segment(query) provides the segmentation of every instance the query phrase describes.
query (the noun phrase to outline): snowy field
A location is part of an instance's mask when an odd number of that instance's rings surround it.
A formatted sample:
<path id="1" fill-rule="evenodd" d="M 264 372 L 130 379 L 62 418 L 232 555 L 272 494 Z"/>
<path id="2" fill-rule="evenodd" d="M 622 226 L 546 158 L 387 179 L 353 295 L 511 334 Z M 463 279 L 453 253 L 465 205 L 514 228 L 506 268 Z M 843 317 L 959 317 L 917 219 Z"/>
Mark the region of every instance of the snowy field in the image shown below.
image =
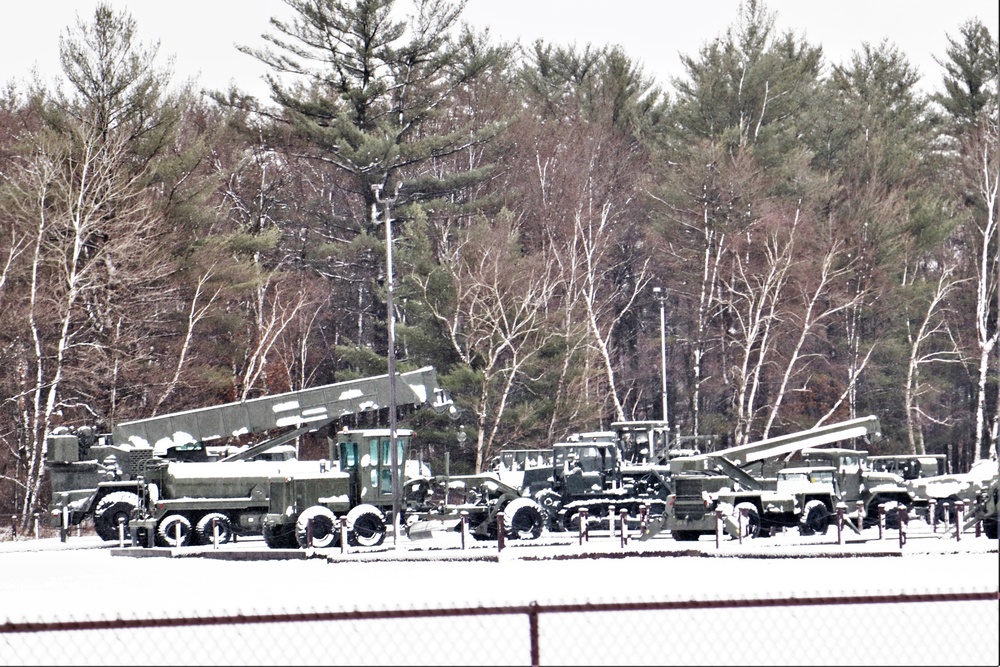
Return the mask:
<path id="1" fill-rule="evenodd" d="M 470 608 L 540 604 L 537 627 L 539 664 L 985 664 L 1000 664 L 1000 565 L 996 541 L 967 534 L 958 542 L 914 531 L 901 549 L 893 531 L 883 542 L 866 537 L 837 546 L 834 532 L 809 540 L 785 536 L 749 541 L 678 543 L 666 537 L 621 546 L 620 539 L 597 535 L 585 546 L 564 533 L 536 543 L 511 543 L 498 555 L 495 545 L 478 543 L 463 552 L 446 538 L 412 543 L 405 539 L 374 553 L 341 554 L 339 548 L 295 553 L 295 560 L 243 560 L 269 553 L 260 540 L 245 540 L 217 549 L 143 550 L 143 557 L 132 557 L 91 537 L 0 542 L 0 623 L 150 619 L 353 611 Z M 0 633 L 0 665 L 17 664 L 530 664 L 530 625 L 526 613 L 490 615 L 250 623 L 181 627 Z M 968 593 L 993 596 L 983 601 L 757 606 L 727 608 L 543 613 L 546 605 L 773 599 L 894 595 Z"/>

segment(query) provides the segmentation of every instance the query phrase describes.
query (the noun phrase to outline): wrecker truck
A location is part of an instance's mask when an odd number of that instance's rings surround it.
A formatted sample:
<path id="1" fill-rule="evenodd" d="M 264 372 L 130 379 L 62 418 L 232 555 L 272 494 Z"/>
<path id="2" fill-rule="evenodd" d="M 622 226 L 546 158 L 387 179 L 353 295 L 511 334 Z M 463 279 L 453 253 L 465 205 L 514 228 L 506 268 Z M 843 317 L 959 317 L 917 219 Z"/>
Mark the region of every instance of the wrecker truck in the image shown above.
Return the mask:
<path id="1" fill-rule="evenodd" d="M 108 434 L 96 435 L 90 427 L 48 435 L 47 461 L 53 496 L 46 515 L 52 525 L 66 528 L 92 516 L 97 534 L 105 540 L 118 539 L 134 525 L 139 542 L 169 546 L 208 542 L 220 531 L 224 542 L 236 534 L 260 534 L 263 515 L 269 511 L 270 478 L 310 474 L 334 467 L 331 461 L 294 461 L 289 443 L 302 434 L 322 428 L 342 417 L 383 408 L 389 403 L 390 376 L 381 375 L 122 423 Z M 396 402 L 398 406 L 429 406 L 442 412 L 453 405 L 438 385 L 435 370 L 430 366 L 396 376 Z M 213 443 L 246 436 L 261 437 L 256 443 L 233 448 Z"/>
<path id="2" fill-rule="evenodd" d="M 744 535 L 754 537 L 788 527 L 797 527 L 802 534 L 825 532 L 838 503 L 845 502 L 853 510 L 859 500 L 864 504 L 865 526 L 877 520 L 876 506 L 885 503 L 888 525 L 892 525 L 899 507 L 910 504 L 912 498 L 899 475 L 873 471 L 866 466 L 867 451 L 821 447 L 857 437 L 873 442 L 881 437 L 878 418 L 869 416 L 781 436 L 705 454 L 673 459 L 670 464 L 674 493 L 669 497 L 667 511 L 661 520 L 652 521 L 644 538 L 648 538 L 663 530 L 670 530 L 673 537 L 680 541 L 697 540 L 702 534 L 715 534 L 716 510 L 722 510 L 727 532 L 735 537 L 741 529 Z"/>

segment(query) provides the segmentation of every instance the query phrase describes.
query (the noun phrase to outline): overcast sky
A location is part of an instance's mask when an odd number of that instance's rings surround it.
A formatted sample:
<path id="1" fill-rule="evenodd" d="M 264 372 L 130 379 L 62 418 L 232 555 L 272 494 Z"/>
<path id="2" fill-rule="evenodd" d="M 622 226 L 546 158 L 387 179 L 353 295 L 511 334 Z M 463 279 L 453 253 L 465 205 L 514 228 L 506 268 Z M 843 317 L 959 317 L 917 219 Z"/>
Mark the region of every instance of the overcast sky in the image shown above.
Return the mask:
<path id="1" fill-rule="evenodd" d="M 495 39 L 531 41 L 541 37 L 552 43 L 601 46 L 619 45 L 643 66 L 645 72 L 667 88 L 671 77 L 683 76 L 678 54 L 695 55 L 702 45 L 723 34 L 736 20 L 739 0 L 704 0 L 677 2 L 650 0 L 469 0 L 463 19 L 480 28 L 488 27 Z M 996 0 L 766 0 L 766 7 L 776 14 L 776 27 L 823 46 L 828 62 L 843 63 L 865 42 L 876 44 L 886 37 L 902 51 L 922 75 L 921 87 L 927 92 L 939 88 L 941 69 L 932 58 L 944 58 L 946 35 L 958 36 L 961 24 L 974 17 L 984 21 L 995 38 L 1000 30 Z M 263 96 L 263 65 L 233 48 L 236 43 L 262 47 L 261 33 L 267 31 L 271 15 L 287 15 L 288 9 L 281 0 L 110 0 L 112 6 L 129 11 L 137 23 L 141 40 L 148 44 L 160 40 L 160 57 L 174 56 L 175 80 L 195 78 L 200 87 L 223 90 L 232 81 L 245 91 Z M 89 21 L 99 0 L 3 0 L 0 27 L 0 82 L 25 81 L 36 66 L 46 82 L 59 75 L 58 38 L 68 27 L 76 25 L 77 15 Z"/>

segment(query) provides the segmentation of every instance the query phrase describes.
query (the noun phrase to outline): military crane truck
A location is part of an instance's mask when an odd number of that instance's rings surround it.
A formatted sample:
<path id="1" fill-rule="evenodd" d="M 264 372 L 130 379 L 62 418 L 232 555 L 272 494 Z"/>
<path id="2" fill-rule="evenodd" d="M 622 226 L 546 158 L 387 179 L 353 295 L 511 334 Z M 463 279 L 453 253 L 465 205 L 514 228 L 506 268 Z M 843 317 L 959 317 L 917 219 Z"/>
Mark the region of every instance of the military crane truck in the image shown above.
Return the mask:
<path id="1" fill-rule="evenodd" d="M 814 502 L 807 509 L 810 500 L 825 498 L 824 507 L 828 513 L 833 510 L 832 493 L 825 493 L 827 471 L 817 470 L 813 478 L 805 478 L 816 489 L 817 497 L 809 497 L 805 491 L 789 493 L 801 478 L 781 471 L 788 468 L 792 459 L 799 456 L 802 465 L 814 465 L 819 468 L 830 467 L 831 460 L 819 461 L 801 460 L 803 450 L 819 453 L 818 447 L 853 438 L 865 438 L 872 441 L 881 437 L 879 420 L 874 416 L 868 416 L 694 456 L 676 458 L 669 462 L 674 493 L 668 498 L 668 508 L 662 519 L 651 522 L 646 534 L 646 540 L 662 530 L 670 530 L 674 539 L 681 541 L 697 540 L 701 535 L 715 533 L 715 509 L 723 508 L 730 519 L 745 512 L 751 516 L 747 527 L 756 534 L 763 527 L 799 524 L 812 513 L 812 519 L 803 530 L 808 532 L 811 526 L 820 527 L 822 522 L 817 515 L 821 513 Z M 847 481 L 865 475 L 868 482 L 876 482 L 875 477 L 861 469 L 861 451 L 843 450 L 847 452 L 832 466 L 841 471 L 842 481 L 850 488 L 861 488 Z M 907 495 L 900 477 L 886 474 L 892 493 L 899 497 Z M 784 478 L 783 489 L 778 491 L 779 477 Z M 772 511 L 765 512 L 769 502 Z"/>
<path id="2" fill-rule="evenodd" d="M 392 514 L 391 436 L 387 429 L 343 430 L 337 434 L 337 452 L 331 452 L 339 461 L 339 469 L 272 477 L 270 481 L 269 510 L 263 519 L 264 540 L 270 548 L 335 547 L 340 543 L 341 518 L 346 519 L 347 542 L 352 546 L 375 547 L 382 543 L 386 535 L 387 514 Z M 466 512 L 470 534 L 476 539 L 497 539 L 497 517 L 500 510 L 505 512 L 505 537 L 528 539 L 537 538 L 542 530 L 540 511 L 532 500 L 520 496 L 517 490 L 499 481 L 493 474 L 421 477 L 405 481 L 401 524 L 406 526 L 408 535 L 414 539 L 432 537 L 435 532 L 460 530 L 461 512 Z M 398 461 L 412 437 L 411 430 L 397 430 Z"/>
<path id="3" fill-rule="evenodd" d="M 68 433 L 53 433 L 48 438 L 47 463 L 53 495 L 47 514 L 52 525 L 70 526 L 92 516 L 97 534 L 106 540 L 117 540 L 120 520 L 128 527 L 134 520 L 145 544 L 153 540 L 165 545 L 204 541 L 218 529 L 226 540 L 233 534 L 260 532 L 261 517 L 268 511 L 269 480 L 272 476 L 317 471 L 333 464 L 316 461 L 256 460 L 284 447 L 301 434 L 319 429 L 344 416 L 377 410 L 389 404 L 390 376 L 381 375 L 121 423 L 108 434 L 97 435 L 89 427 Z M 452 403 L 440 388 L 432 366 L 397 375 L 396 398 L 397 406 L 428 406 L 446 411 Z M 262 439 L 228 454 L 226 447 L 208 444 L 248 435 L 259 435 Z"/>

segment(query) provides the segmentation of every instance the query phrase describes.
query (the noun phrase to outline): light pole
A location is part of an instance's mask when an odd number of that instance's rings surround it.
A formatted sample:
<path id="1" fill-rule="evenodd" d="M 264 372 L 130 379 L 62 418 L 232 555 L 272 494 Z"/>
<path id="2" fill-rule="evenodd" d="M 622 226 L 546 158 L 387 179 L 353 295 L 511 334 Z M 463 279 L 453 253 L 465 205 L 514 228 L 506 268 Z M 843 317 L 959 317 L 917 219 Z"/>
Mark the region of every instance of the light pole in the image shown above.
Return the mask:
<path id="1" fill-rule="evenodd" d="M 390 450 L 393 538 L 393 545 L 396 545 L 400 527 L 399 520 L 401 502 L 397 429 L 395 336 L 395 325 L 393 299 L 394 291 L 394 283 L 392 249 L 392 233 L 390 207 L 397 199 L 400 187 L 398 184 L 394 197 L 382 199 L 381 195 L 383 184 L 371 184 L 375 199 L 373 207 L 373 220 L 377 220 L 377 204 L 384 205 L 384 214 L 386 254 L 386 264 L 388 348 L 389 402 L 388 410 L 389 414 Z"/>
<path id="2" fill-rule="evenodd" d="M 666 352 L 665 323 L 665 310 L 666 292 L 659 287 L 653 287 L 653 293 L 655 298 L 659 301 L 660 307 L 661 358 L 661 388 L 662 410 L 663 419 L 666 429 L 667 437 L 669 438 L 668 402 L 667 389 Z M 669 447 L 669 442 L 664 444 Z"/>

